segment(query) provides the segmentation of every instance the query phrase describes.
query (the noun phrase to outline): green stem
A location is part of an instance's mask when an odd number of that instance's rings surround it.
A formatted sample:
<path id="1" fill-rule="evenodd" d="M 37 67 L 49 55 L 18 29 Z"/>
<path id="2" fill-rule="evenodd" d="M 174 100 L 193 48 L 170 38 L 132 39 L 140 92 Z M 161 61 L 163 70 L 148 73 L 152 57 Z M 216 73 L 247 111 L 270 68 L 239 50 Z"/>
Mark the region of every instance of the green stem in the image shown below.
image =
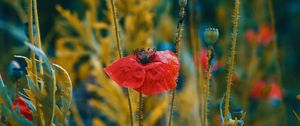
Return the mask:
<path id="1" fill-rule="evenodd" d="M 179 22 L 177 28 L 178 28 L 177 31 L 178 29 L 176 40 L 176 47 L 177 57 L 180 63 L 180 47 L 181 37 L 182 29 L 183 25 L 185 8 L 183 7 L 181 7 L 180 12 L 180 17 Z M 171 102 L 169 117 L 168 126 L 171 126 L 172 124 L 173 107 L 174 105 L 176 93 L 176 87 L 172 89 Z"/>
<path id="2" fill-rule="evenodd" d="M 33 34 L 33 20 L 32 15 L 33 17 L 32 6 L 32 0 L 28 0 L 29 7 L 28 8 L 28 17 L 29 33 L 29 40 L 32 45 L 35 45 Z M 36 66 L 35 55 L 34 51 L 31 50 L 30 53 L 32 59 L 32 63 L 33 81 L 36 85 L 37 83 L 37 76 L 36 72 L 37 74 Z"/>
<path id="3" fill-rule="evenodd" d="M 33 0 L 34 4 L 33 2 L 34 6 L 34 17 L 36 28 L 36 34 L 37 38 L 36 39 L 38 48 L 41 49 L 42 49 L 41 44 L 40 32 L 39 23 L 38 17 L 37 4 L 37 0 Z M 43 73 L 43 69 L 42 62 L 43 64 L 42 57 L 39 57 L 39 61 L 40 61 L 39 63 L 40 71 L 39 71 L 42 76 L 44 72 Z"/>
<path id="4" fill-rule="evenodd" d="M 232 79 L 234 65 L 235 55 L 236 46 L 237 32 L 238 22 L 239 6 L 239 0 L 235 0 L 234 16 L 233 29 L 233 35 L 231 51 L 229 59 L 229 67 L 227 77 L 227 86 L 226 90 L 225 105 L 225 109 L 224 118 L 225 116 L 224 126 L 227 126 L 228 120 L 229 106 L 229 101 L 231 89 Z"/>
<path id="5" fill-rule="evenodd" d="M 33 8 L 32 6 L 33 2 L 32 0 L 28 0 L 29 7 L 28 8 L 28 19 L 29 31 L 28 35 L 29 33 L 29 40 L 32 45 L 35 45 L 33 34 L 33 15 L 32 8 Z M 37 71 L 36 67 L 35 54 L 33 50 L 31 50 L 30 53 L 32 59 L 31 63 L 32 61 L 32 70 L 33 76 L 32 75 L 33 79 L 32 77 L 34 84 L 38 85 Z M 42 125 L 43 123 L 42 119 L 41 118 L 41 109 L 38 105 L 37 110 L 37 120 L 36 120 L 38 125 Z M 36 103 L 37 101 L 36 105 L 40 103 L 37 100 Z"/>
<path id="6" fill-rule="evenodd" d="M 119 58 L 122 58 L 123 57 L 122 53 L 122 49 L 120 44 L 119 31 L 117 21 L 116 13 L 115 9 L 114 2 L 113 0 L 110 0 L 112 14 L 113 14 L 114 31 L 115 33 L 117 45 L 118 50 Z M 130 125 L 133 126 L 133 122 L 132 109 L 131 102 L 130 93 L 130 89 L 127 89 L 127 95 L 128 103 L 129 111 L 130 121 Z"/>
<path id="7" fill-rule="evenodd" d="M 142 93 L 139 93 L 139 126 L 143 126 L 143 102 L 142 99 L 143 101 L 142 97 Z"/>
<path id="8" fill-rule="evenodd" d="M 271 20 L 271 24 L 272 30 L 274 34 L 274 37 L 272 41 L 273 51 L 273 55 L 275 59 L 274 59 L 275 61 L 276 71 L 278 75 L 278 81 L 281 82 L 281 76 L 280 67 L 278 59 L 278 50 L 277 52 L 278 48 L 277 46 L 276 35 L 275 18 L 273 6 L 272 0 L 268 0 L 269 10 Z"/>

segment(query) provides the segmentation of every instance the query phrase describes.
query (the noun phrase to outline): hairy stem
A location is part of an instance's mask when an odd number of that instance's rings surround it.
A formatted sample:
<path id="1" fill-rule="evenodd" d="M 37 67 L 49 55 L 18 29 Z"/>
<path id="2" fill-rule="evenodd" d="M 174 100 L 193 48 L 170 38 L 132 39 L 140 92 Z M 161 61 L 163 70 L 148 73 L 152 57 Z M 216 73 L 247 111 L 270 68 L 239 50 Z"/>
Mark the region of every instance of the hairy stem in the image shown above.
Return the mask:
<path id="1" fill-rule="evenodd" d="M 142 99 L 143 101 L 142 97 L 142 93 L 139 93 L 139 126 L 143 126 L 143 102 Z"/>
<path id="2" fill-rule="evenodd" d="M 208 65 L 207 76 L 205 88 L 205 92 L 206 94 L 205 97 L 206 95 L 204 106 L 205 104 L 204 109 L 204 121 L 203 119 L 204 126 L 208 125 L 208 105 L 209 101 L 210 87 L 211 70 L 211 64 L 212 66 L 211 62 L 213 55 L 213 50 L 214 49 L 210 48 L 209 47 L 207 55 L 208 59 L 208 62 L 207 60 L 209 67 Z"/>
<path id="3" fill-rule="evenodd" d="M 234 16 L 233 27 L 233 34 L 231 51 L 229 59 L 229 65 L 227 77 L 226 98 L 225 96 L 225 111 L 224 115 L 225 119 L 224 122 L 224 126 L 227 126 L 228 120 L 229 106 L 229 101 L 231 89 L 232 79 L 234 65 L 235 55 L 236 46 L 237 32 L 238 23 L 239 5 L 239 0 L 235 0 Z"/>
<path id="4" fill-rule="evenodd" d="M 116 13 L 115 9 L 114 2 L 113 0 L 110 0 L 112 14 L 113 14 L 114 31 L 115 33 L 117 45 L 118 50 L 119 58 L 122 58 L 123 57 L 122 50 L 120 43 L 119 32 L 117 21 Z M 132 109 L 131 102 L 130 93 L 130 89 L 127 89 L 127 95 L 129 110 L 130 122 L 131 126 L 133 126 L 133 122 Z"/>
<path id="5" fill-rule="evenodd" d="M 178 32 L 177 30 L 176 43 L 176 47 L 177 57 L 180 63 L 180 48 L 181 36 L 183 24 L 184 18 L 184 11 L 185 13 L 184 7 L 181 7 L 180 12 L 180 16 L 177 28 Z M 172 89 L 171 102 L 169 117 L 168 126 L 171 126 L 172 124 L 173 107 L 174 105 L 176 93 L 176 87 Z"/>
<path id="6" fill-rule="evenodd" d="M 115 9 L 114 2 L 113 0 L 110 0 L 111 6 L 111 10 L 113 14 L 113 19 L 114 27 L 115 37 L 116 35 L 117 46 L 118 50 L 119 58 L 122 58 L 123 57 L 121 48 L 120 43 L 119 32 L 117 20 L 116 13 Z"/>

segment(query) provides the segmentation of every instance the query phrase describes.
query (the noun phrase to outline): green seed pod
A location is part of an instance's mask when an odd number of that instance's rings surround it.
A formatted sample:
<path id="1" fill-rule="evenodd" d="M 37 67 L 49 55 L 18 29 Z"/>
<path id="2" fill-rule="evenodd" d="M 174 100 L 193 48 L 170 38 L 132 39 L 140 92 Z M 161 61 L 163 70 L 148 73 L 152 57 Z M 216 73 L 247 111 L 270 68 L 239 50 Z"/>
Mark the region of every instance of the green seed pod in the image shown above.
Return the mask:
<path id="1" fill-rule="evenodd" d="M 179 4 L 181 8 L 184 8 L 187 4 L 187 0 L 179 0 Z"/>
<path id="2" fill-rule="evenodd" d="M 214 45 L 217 40 L 218 40 L 219 34 L 219 30 L 217 28 L 213 28 L 209 27 L 210 28 L 206 28 L 204 32 L 204 38 L 205 42 L 209 45 Z"/>

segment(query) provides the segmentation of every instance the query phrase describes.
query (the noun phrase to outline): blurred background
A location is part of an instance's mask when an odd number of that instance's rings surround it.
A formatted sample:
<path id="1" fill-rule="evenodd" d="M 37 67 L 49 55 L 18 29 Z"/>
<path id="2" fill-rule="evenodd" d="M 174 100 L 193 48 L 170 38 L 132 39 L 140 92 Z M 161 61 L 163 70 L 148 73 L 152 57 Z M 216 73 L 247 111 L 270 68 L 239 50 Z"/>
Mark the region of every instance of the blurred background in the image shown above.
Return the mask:
<path id="1" fill-rule="evenodd" d="M 230 103 L 230 111 L 233 115 L 242 110 L 246 112 L 245 125 L 256 126 L 295 126 L 300 124 L 292 110 L 300 115 L 300 101 L 296 97 L 300 92 L 300 67 L 296 65 L 300 63 L 300 50 L 298 49 L 300 40 L 300 0 L 242 0 L 240 6 L 237 45 L 237 57 L 235 63 L 231 98 Z M 103 0 L 38 0 L 38 8 L 43 50 L 51 61 L 64 67 L 70 75 L 73 82 L 73 101 L 69 116 L 69 125 L 128 125 L 126 93 L 103 73 L 103 68 L 118 58 L 109 1 Z M 203 41 L 203 37 L 201 28 L 205 26 L 212 26 L 218 28 L 220 33 L 219 38 L 214 47 L 215 54 L 212 74 L 211 89 L 209 100 L 209 125 L 217 125 L 221 124 L 220 113 L 220 102 L 226 90 L 227 63 L 230 50 L 233 30 L 232 21 L 234 5 L 234 0 L 189 0 L 186 9 L 182 45 L 181 69 L 178 82 L 174 117 L 175 125 L 199 125 L 199 105 L 204 104 L 200 102 L 197 95 L 201 95 L 201 89 L 196 87 L 203 82 L 206 66 L 204 62 L 206 55 L 206 45 Z M 120 28 L 121 44 L 125 55 L 131 54 L 135 48 L 155 48 L 159 50 L 170 50 L 175 51 L 175 39 L 179 10 L 178 2 L 173 0 L 116 0 L 117 15 Z M 29 56 L 29 49 L 22 43 L 28 39 L 26 35 L 27 11 L 28 6 L 25 0 L 0 0 L 0 73 L 9 90 L 12 97 L 16 97 L 14 85 L 22 85 L 22 75 L 13 75 L 11 71 L 16 62 L 25 71 L 26 64 L 22 61 L 14 58 L 14 55 L 22 55 Z M 166 125 L 169 99 L 169 93 L 144 97 L 145 114 L 144 125 Z M 137 101 L 137 93 L 132 90 L 133 108 L 136 108 Z"/>

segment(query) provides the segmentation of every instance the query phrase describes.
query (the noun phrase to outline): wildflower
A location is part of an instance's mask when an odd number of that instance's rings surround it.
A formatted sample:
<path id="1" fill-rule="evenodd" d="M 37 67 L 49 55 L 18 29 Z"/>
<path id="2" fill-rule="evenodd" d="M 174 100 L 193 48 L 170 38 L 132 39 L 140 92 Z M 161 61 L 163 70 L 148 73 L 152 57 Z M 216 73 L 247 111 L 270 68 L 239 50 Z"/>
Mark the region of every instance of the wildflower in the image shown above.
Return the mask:
<path id="1" fill-rule="evenodd" d="M 261 99 L 262 97 L 262 91 L 265 87 L 266 83 L 265 85 L 266 82 L 262 80 L 257 81 L 253 86 L 252 86 L 250 94 L 251 96 L 252 97 L 257 100 Z"/>
<path id="2" fill-rule="evenodd" d="M 267 83 L 263 81 L 259 81 L 252 87 L 251 92 L 251 97 L 252 97 L 257 100 L 266 100 L 273 106 L 277 106 L 282 99 L 283 95 L 282 87 L 275 81 L 271 81 L 270 83 Z"/>
<path id="3" fill-rule="evenodd" d="M 135 54 L 130 55 L 126 57 L 120 59 L 114 62 L 103 70 L 117 83 L 122 87 L 131 88 L 146 95 L 152 95 L 162 93 L 171 89 L 175 87 L 179 71 L 179 63 L 178 59 L 174 53 L 168 50 L 166 51 L 156 51 L 148 49 L 149 50 L 139 50 L 135 52 Z"/>
<path id="4" fill-rule="evenodd" d="M 245 36 L 246 41 L 250 43 L 257 43 L 257 34 L 255 30 L 253 29 L 248 29 L 250 30 L 246 31 Z"/>
<path id="5" fill-rule="evenodd" d="M 207 51 L 208 50 L 204 49 L 202 51 L 201 49 L 200 58 L 201 63 L 200 61 L 202 68 L 203 69 L 206 71 L 207 71 L 209 66 L 208 62 Z"/>
<path id="6" fill-rule="evenodd" d="M 267 45 L 274 37 L 274 33 L 272 29 L 269 25 L 265 24 L 261 24 L 259 27 L 258 31 L 253 30 L 255 29 L 250 29 L 245 33 L 245 37 L 246 41 L 252 44 Z"/>
<path id="7" fill-rule="evenodd" d="M 197 62 L 196 61 L 196 65 L 201 65 L 201 68 L 205 71 L 207 71 L 209 66 L 208 61 L 209 60 L 207 56 L 207 49 L 203 48 L 205 49 L 202 49 L 200 53 L 198 55 L 199 58 Z M 211 65 L 212 65 L 211 68 L 212 66 L 212 71 L 217 71 L 220 65 L 221 64 L 217 61 L 214 61 L 214 58 L 212 58 Z"/>
<path id="8" fill-rule="evenodd" d="M 274 33 L 272 29 L 269 25 L 265 24 L 261 24 L 259 28 L 259 30 L 258 39 L 260 44 L 266 45 L 273 39 L 274 35 Z"/>
<path id="9" fill-rule="evenodd" d="M 31 121 L 33 120 L 32 113 L 28 104 L 27 104 L 25 99 L 21 97 L 19 97 L 15 99 L 13 103 L 13 107 L 15 110 L 20 112 L 20 114 L 28 120 Z"/>

